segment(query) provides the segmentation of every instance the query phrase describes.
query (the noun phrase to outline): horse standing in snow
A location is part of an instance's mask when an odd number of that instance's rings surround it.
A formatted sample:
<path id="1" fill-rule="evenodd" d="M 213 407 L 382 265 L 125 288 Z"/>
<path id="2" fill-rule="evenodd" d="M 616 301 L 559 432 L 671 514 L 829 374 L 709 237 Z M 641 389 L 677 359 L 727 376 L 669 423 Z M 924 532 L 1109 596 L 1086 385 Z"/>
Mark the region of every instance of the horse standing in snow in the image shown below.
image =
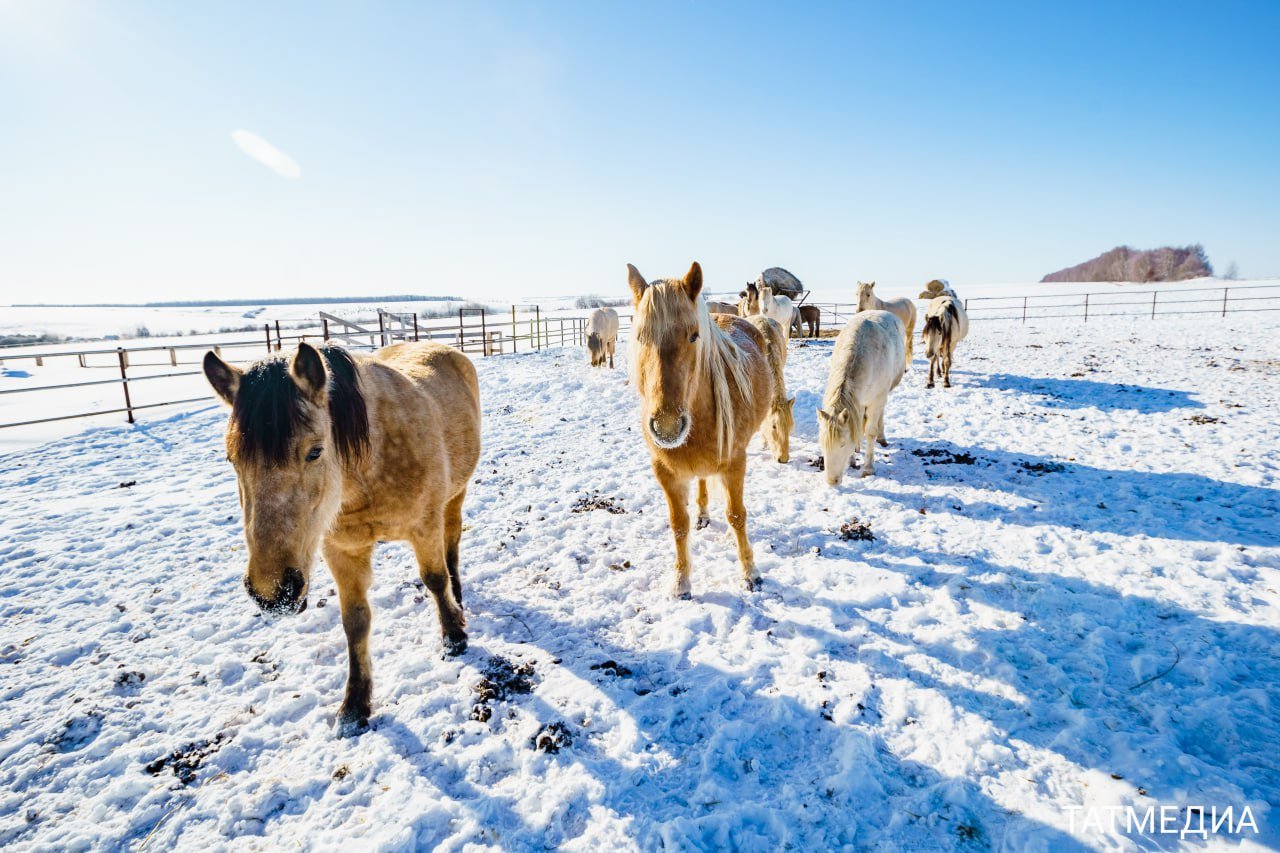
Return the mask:
<path id="1" fill-rule="evenodd" d="M 758 589 L 760 579 L 747 533 L 743 489 L 746 467 L 746 446 L 766 416 L 773 391 L 764 338 L 756 328 L 739 318 L 718 314 L 713 320 L 700 296 L 703 273 L 696 261 L 682 279 L 667 279 L 648 284 L 635 267 L 628 264 L 629 282 L 635 305 L 632 375 L 641 396 L 642 432 L 650 450 L 654 473 L 667 499 L 676 552 L 674 595 L 687 598 L 690 594 L 688 487 L 691 480 L 698 479 L 698 528 L 708 525 L 706 479 L 719 476 L 727 496 L 726 518 L 735 535 L 742 574 L 748 589 Z"/>
<path id="2" fill-rule="evenodd" d="M 913 353 L 913 336 L 917 313 L 914 303 L 911 299 L 904 297 L 881 301 L 874 293 L 875 281 L 871 282 L 858 282 L 858 311 L 877 310 L 889 311 L 899 318 L 905 328 L 906 338 L 905 366 L 909 368 Z"/>
<path id="3" fill-rule="evenodd" d="M 815 338 L 820 336 L 820 323 L 821 311 L 816 305 L 801 305 L 796 307 L 799 313 L 801 323 L 808 327 L 808 337 Z M 803 326 L 799 331 L 803 334 Z"/>
<path id="4" fill-rule="evenodd" d="M 754 315 L 747 320 L 760 331 L 765 340 L 765 352 L 773 380 L 773 394 L 769 412 L 765 419 L 761 434 L 767 447 L 773 452 L 777 461 L 784 464 L 789 461 L 789 437 L 794 427 L 793 409 L 795 397 L 788 399 L 785 382 L 784 369 L 787 352 L 787 339 L 776 322 L 761 315 Z"/>
<path id="5" fill-rule="evenodd" d="M 783 331 L 788 340 L 792 330 L 796 324 L 798 316 L 792 301 L 788 296 L 775 296 L 773 290 L 767 286 L 758 287 L 759 295 L 759 313 L 776 321 Z"/>
<path id="6" fill-rule="evenodd" d="M 929 365 L 927 388 L 934 388 L 935 371 L 942 377 L 944 386 L 950 388 L 949 373 L 956 345 L 967 336 L 968 328 L 967 314 L 960 299 L 950 295 L 935 297 L 926 307 L 923 333 Z"/>
<path id="7" fill-rule="evenodd" d="M 619 315 L 613 308 L 601 307 L 592 312 L 588 320 L 588 329 L 587 344 L 592 368 L 604 365 L 606 358 L 610 369 L 614 367 L 614 355 L 619 326 Z"/>
<path id="8" fill-rule="evenodd" d="M 344 734 L 366 729 L 371 710 L 372 678 L 368 640 L 372 613 L 366 596 L 373 579 L 371 558 L 379 540 L 408 540 L 415 551 L 421 579 L 437 601 L 446 653 L 459 655 L 467 646 L 458 559 L 463 500 L 480 452 L 480 402 L 475 368 L 463 354 L 434 342 L 390 345 L 371 356 L 356 357 L 336 346 L 316 348 L 302 342 L 293 357 L 270 356 L 241 371 L 209 351 L 202 366 L 209 382 L 231 411 L 226 433 L 227 456 L 237 473 L 248 555 L 244 585 L 251 598 L 268 614 L 295 614 L 305 610 L 315 552 L 320 547 L 336 584 L 348 647 L 349 675 L 337 723 Z"/>
<path id="9" fill-rule="evenodd" d="M 819 441 L 823 453 L 826 478 L 831 487 L 839 486 L 845 469 L 865 436 L 866 446 L 861 473 L 864 477 L 873 474 L 874 442 L 887 446 L 884 436 L 884 412 L 889 394 L 899 383 L 905 369 L 906 334 L 901 320 L 889 311 L 871 310 L 857 313 L 840 332 L 833 351 L 822 408 L 818 409 Z"/>

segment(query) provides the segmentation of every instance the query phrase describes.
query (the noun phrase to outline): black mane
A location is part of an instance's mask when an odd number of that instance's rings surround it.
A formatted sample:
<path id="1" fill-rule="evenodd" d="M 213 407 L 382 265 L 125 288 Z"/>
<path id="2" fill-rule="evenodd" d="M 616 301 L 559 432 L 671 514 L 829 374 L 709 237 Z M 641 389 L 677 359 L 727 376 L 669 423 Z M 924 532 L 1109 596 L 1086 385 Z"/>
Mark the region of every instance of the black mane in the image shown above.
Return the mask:
<path id="1" fill-rule="evenodd" d="M 274 356 L 254 363 L 242 376 L 231 413 L 233 428 L 231 432 L 236 452 L 251 460 L 261 460 L 271 464 L 283 464 L 286 460 L 292 440 L 297 431 L 311 426 L 300 390 L 289 374 L 289 360 L 284 356 Z M 329 375 L 328 406 L 334 440 L 344 463 L 360 458 L 370 443 L 366 403 L 359 387 L 354 358 L 340 347 L 327 345 L 318 348 L 327 363 Z"/>

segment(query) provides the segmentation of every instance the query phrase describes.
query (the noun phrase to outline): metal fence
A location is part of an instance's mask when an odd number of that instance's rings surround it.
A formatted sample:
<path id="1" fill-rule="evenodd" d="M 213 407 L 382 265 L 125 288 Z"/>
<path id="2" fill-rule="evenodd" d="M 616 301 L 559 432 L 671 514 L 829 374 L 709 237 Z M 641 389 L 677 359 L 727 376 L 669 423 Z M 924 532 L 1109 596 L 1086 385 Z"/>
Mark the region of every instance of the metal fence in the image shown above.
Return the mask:
<path id="1" fill-rule="evenodd" d="M 22 346 L 0 350 L 0 367 L 7 362 L 30 363 L 39 368 L 57 359 L 74 359 L 79 368 L 118 370 L 119 375 L 104 379 L 0 389 L 0 396 L 56 392 L 118 384 L 123 406 L 72 412 L 0 423 L 0 429 L 105 415 L 125 414 L 127 422 L 135 423 L 135 411 L 195 403 L 212 399 L 212 392 L 196 397 L 136 404 L 131 389 L 144 382 L 202 375 L 201 369 L 139 374 L 138 368 L 197 366 L 206 351 L 238 353 L 231 360 L 245 361 L 263 352 L 272 353 L 301 341 L 322 342 L 333 340 L 349 348 L 372 350 L 400 341 L 433 341 L 445 343 L 467 353 L 487 356 L 585 343 L 585 317 L 545 317 L 536 305 L 523 320 L 513 305 L 509 318 L 481 309 L 459 309 L 457 318 L 420 323 L 418 315 L 379 313 L 377 328 L 322 313 L 314 325 L 282 329 L 280 321 L 264 323 L 261 335 L 186 343 L 160 343 L 108 348 L 56 349 Z M 182 358 L 195 350 L 199 358 Z"/>

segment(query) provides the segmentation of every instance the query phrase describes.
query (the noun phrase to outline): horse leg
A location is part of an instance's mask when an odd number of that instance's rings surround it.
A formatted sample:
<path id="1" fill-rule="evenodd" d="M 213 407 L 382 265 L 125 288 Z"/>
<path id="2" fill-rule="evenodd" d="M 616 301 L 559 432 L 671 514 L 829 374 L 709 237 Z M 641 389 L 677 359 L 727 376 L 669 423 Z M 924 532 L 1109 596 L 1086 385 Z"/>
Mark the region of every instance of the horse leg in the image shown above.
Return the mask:
<path id="1" fill-rule="evenodd" d="M 609 367 L 610 369 L 614 369 L 614 356 L 616 341 L 610 341 L 608 345 Z"/>
<path id="2" fill-rule="evenodd" d="M 463 602 L 459 564 L 459 546 L 462 529 L 462 508 L 466 495 L 465 490 L 446 503 L 444 514 L 445 562 L 455 602 L 461 607 Z"/>
<path id="3" fill-rule="evenodd" d="M 944 351 L 942 358 L 943 383 L 945 388 L 950 388 L 951 386 L 949 375 L 951 363 L 951 351 Z"/>
<path id="4" fill-rule="evenodd" d="M 454 597 L 446 561 L 445 528 L 443 513 L 429 513 L 419 525 L 411 531 L 409 537 L 419 564 L 420 577 L 435 599 L 438 608 L 445 651 L 450 656 L 461 654 L 467 648 L 467 637 L 465 629 L 465 618 L 460 606 Z"/>
<path id="5" fill-rule="evenodd" d="M 345 735 L 358 734 L 367 729 L 371 712 L 372 670 L 368 644 L 371 622 L 371 612 L 366 595 L 373 578 L 371 562 L 373 547 L 372 543 L 349 550 L 325 543 L 323 552 L 338 590 L 343 628 L 348 642 L 349 673 L 343 701 L 337 717 L 339 733 Z"/>
<path id="6" fill-rule="evenodd" d="M 690 563 L 688 551 L 689 515 L 687 510 L 688 480 L 655 465 L 655 474 L 668 502 L 670 527 L 672 531 L 676 553 L 674 596 L 683 599 L 691 598 Z"/>
<path id="7" fill-rule="evenodd" d="M 710 523 L 708 511 L 708 490 L 707 483 L 705 478 L 698 478 L 698 485 L 697 501 L 698 509 L 698 514 L 696 524 L 696 529 L 701 530 L 706 528 Z"/>
<path id="8" fill-rule="evenodd" d="M 761 584 L 761 577 L 755 565 L 753 552 L 746 531 L 746 511 L 743 499 L 743 490 L 746 466 L 745 452 L 740 452 L 722 471 L 721 476 L 727 495 L 726 518 L 736 537 L 738 554 L 746 587 L 750 592 L 759 589 Z"/>
<path id="9" fill-rule="evenodd" d="M 877 431 L 879 423 L 883 413 L 883 408 L 877 408 L 873 406 L 868 406 L 865 418 L 864 435 L 863 439 L 866 447 L 860 473 L 863 478 L 874 474 L 874 447 L 878 436 Z"/>
<path id="10" fill-rule="evenodd" d="M 905 363 L 908 370 L 909 369 L 913 358 L 913 342 L 914 324 L 915 318 L 911 317 L 906 325 L 906 359 Z"/>
<path id="11" fill-rule="evenodd" d="M 885 439 L 884 418 L 884 410 L 882 407 L 875 422 L 875 430 L 876 442 L 882 447 L 887 447 L 889 442 Z"/>
<path id="12" fill-rule="evenodd" d="M 931 355 L 929 358 L 929 365 L 928 378 L 926 388 L 934 388 L 934 376 L 935 372 L 936 356 Z"/>

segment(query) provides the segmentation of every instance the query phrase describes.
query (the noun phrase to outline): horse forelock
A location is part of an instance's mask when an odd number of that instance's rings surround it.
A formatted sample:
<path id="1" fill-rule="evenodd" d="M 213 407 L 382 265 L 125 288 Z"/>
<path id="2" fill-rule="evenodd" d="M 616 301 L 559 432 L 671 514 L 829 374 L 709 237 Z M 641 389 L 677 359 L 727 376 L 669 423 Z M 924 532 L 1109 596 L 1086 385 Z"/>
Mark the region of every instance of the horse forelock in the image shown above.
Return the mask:
<path id="1" fill-rule="evenodd" d="M 286 462 L 292 441 L 298 430 L 312 427 L 312 420 L 303 394 L 290 375 L 288 358 L 282 356 L 273 356 L 254 363 L 244 372 L 232 409 L 229 434 L 230 449 L 248 460 L 277 465 Z M 329 366 L 328 408 L 335 442 L 342 457 L 348 461 L 360 456 L 369 445 L 369 430 L 365 400 L 359 388 L 354 361 L 346 351 L 333 345 L 320 348 Z"/>
<path id="2" fill-rule="evenodd" d="M 744 405 L 751 405 L 753 399 L 752 386 L 742 361 L 743 353 L 731 337 L 712 320 L 705 299 L 700 297 L 691 302 L 679 281 L 659 279 L 648 287 L 636 308 L 634 334 L 637 346 L 632 347 L 633 373 L 638 370 L 647 345 L 658 346 L 679 317 L 689 311 L 693 311 L 698 337 L 695 346 L 695 375 L 706 378 L 711 384 L 718 455 L 723 459 L 726 448 L 732 446 L 734 438 L 733 419 L 733 401 L 729 381 L 735 386 Z"/>

